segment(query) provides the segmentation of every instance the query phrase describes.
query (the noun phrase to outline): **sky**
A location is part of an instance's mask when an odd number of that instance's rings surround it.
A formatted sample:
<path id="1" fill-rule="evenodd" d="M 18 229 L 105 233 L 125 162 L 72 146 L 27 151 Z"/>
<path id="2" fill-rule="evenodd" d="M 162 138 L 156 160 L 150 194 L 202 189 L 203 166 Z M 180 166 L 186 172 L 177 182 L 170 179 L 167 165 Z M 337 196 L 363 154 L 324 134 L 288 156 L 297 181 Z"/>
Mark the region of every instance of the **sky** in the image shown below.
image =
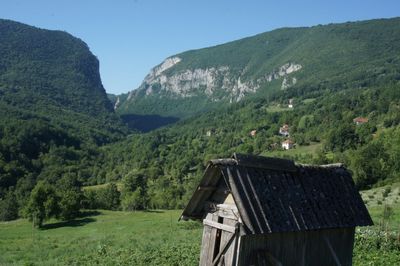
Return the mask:
<path id="1" fill-rule="evenodd" d="M 0 0 L 0 18 L 14 20 L 34 26 L 54 30 L 63 30 L 85 41 L 93 53 L 98 57 L 103 85 L 108 93 L 121 94 L 137 88 L 151 68 L 162 62 L 165 58 L 184 51 L 216 45 L 283 27 L 295 27 L 363 20 L 378 18 L 387 18 L 400 16 L 400 0 L 288 0 L 284 1 L 270 0 L 112 0 Z"/>

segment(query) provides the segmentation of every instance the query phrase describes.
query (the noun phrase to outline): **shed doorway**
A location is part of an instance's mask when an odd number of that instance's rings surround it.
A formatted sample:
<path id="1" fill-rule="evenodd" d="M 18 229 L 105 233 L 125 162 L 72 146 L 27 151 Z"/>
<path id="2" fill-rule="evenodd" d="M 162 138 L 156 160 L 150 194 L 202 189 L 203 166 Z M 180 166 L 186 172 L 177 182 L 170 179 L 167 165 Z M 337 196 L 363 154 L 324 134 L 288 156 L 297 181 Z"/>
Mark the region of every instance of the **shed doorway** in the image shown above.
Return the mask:
<path id="1" fill-rule="evenodd" d="M 200 265 L 206 266 L 213 265 L 235 265 L 237 257 L 238 235 L 237 225 L 238 221 L 234 216 L 229 218 L 225 215 L 221 216 L 221 210 L 214 213 L 209 213 L 203 221 L 204 227 L 202 242 L 202 246 L 207 248 L 202 249 L 200 261 Z"/>

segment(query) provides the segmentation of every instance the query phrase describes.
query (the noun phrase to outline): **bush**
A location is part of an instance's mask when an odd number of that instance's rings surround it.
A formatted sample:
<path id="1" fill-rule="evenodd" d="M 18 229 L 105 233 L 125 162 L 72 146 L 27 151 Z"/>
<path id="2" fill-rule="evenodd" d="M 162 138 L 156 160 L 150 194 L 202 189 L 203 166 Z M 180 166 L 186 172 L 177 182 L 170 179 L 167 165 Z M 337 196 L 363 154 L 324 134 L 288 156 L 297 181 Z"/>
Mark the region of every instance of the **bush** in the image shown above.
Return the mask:
<path id="1" fill-rule="evenodd" d="M 120 209 L 121 202 L 120 197 L 121 193 L 119 192 L 117 187 L 115 183 L 111 183 L 106 186 L 101 188 L 92 189 L 88 189 L 84 190 L 83 194 L 82 207 L 86 209 L 99 209 L 112 210 L 116 210 Z"/>
<path id="2" fill-rule="evenodd" d="M 383 198 L 386 198 L 389 194 L 391 191 L 391 187 L 388 187 L 384 189 L 382 193 Z"/>
<path id="3" fill-rule="evenodd" d="M 10 191 L 5 195 L 4 199 L 0 199 L 0 221 L 8 221 L 13 220 L 18 218 L 18 206 L 15 195 Z"/>
<path id="4" fill-rule="evenodd" d="M 400 256 L 400 242 L 396 238 L 396 232 L 387 232 L 371 230 L 371 229 L 364 230 L 357 229 L 355 236 L 355 242 L 353 254 L 353 264 L 357 266 L 372 265 L 398 265 L 398 260 Z"/>

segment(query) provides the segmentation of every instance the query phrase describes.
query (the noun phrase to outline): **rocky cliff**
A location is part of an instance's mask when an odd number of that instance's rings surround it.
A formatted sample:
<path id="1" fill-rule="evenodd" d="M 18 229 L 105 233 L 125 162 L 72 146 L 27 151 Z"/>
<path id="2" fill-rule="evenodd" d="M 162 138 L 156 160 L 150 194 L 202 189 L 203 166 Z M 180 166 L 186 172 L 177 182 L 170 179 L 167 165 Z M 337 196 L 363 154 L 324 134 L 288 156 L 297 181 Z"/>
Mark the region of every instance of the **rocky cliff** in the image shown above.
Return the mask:
<path id="1" fill-rule="evenodd" d="M 338 89 L 364 85 L 367 72 L 367 79 L 374 82 L 387 77 L 388 73 L 380 73 L 382 64 L 394 70 L 396 64 L 393 57 L 399 47 L 396 33 L 399 29 L 399 18 L 337 24 L 305 28 L 284 28 L 209 48 L 189 51 L 169 57 L 150 71 L 139 88 L 130 92 L 126 100 L 121 98 L 117 106 L 117 112 L 127 114 L 151 114 L 181 116 L 188 116 L 220 106 L 240 101 L 248 96 L 259 97 L 293 89 L 302 90 L 319 90 L 328 87 Z M 377 51 L 383 47 L 389 52 L 383 58 Z"/>

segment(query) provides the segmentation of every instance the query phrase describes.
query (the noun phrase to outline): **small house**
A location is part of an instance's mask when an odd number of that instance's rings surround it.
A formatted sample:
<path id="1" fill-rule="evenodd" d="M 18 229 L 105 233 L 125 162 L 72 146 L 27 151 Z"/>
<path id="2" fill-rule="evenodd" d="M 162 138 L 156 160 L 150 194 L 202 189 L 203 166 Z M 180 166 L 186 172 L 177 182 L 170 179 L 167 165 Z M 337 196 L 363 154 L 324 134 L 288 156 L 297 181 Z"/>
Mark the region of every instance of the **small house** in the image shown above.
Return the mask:
<path id="1" fill-rule="evenodd" d="M 368 118 L 362 117 L 357 117 L 353 119 L 353 121 L 356 125 L 360 125 L 368 122 L 369 121 Z"/>
<path id="2" fill-rule="evenodd" d="M 287 137 L 289 136 L 289 126 L 286 124 L 284 124 L 281 128 L 280 126 L 279 133 L 281 135 Z"/>
<path id="3" fill-rule="evenodd" d="M 256 136 L 257 132 L 257 130 L 252 130 L 250 133 L 251 136 L 254 137 Z"/>
<path id="4" fill-rule="evenodd" d="M 289 160 L 246 155 L 234 154 L 232 158 L 211 160 L 208 164 L 203 177 L 182 214 L 181 219 L 185 220 L 190 219 L 202 221 L 204 226 L 200 259 L 200 265 L 234 265 L 238 266 L 251 265 L 351 265 L 353 249 L 355 227 L 372 225 L 372 220 L 355 186 L 350 173 L 340 164 L 316 166 L 296 164 Z"/>
<path id="5" fill-rule="evenodd" d="M 284 141 L 281 144 L 283 149 L 286 150 L 292 149 L 294 146 L 294 142 L 292 140 L 288 139 Z"/>
<path id="6" fill-rule="evenodd" d="M 288 109 L 289 108 L 293 108 L 294 107 L 293 103 L 293 99 L 289 99 Z"/>

